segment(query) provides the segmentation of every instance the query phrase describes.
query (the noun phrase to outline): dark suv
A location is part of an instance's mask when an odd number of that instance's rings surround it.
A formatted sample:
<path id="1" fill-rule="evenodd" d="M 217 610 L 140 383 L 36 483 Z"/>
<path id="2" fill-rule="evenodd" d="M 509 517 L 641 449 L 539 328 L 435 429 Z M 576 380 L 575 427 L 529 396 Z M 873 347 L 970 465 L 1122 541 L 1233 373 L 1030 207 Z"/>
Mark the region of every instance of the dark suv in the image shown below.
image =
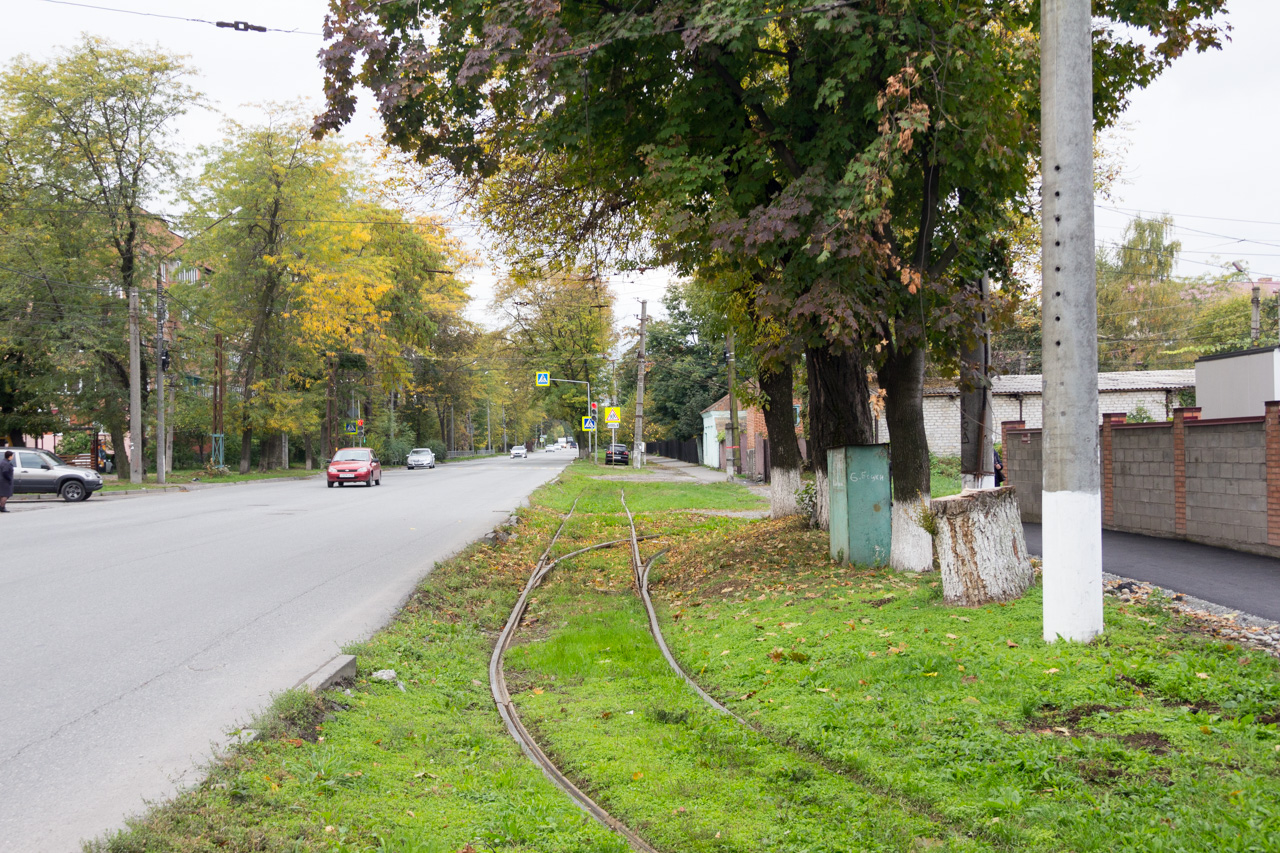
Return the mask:
<path id="1" fill-rule="evenodd" d="M 14 494 L 57 494 L 69 502 L 86 500 L 93 492 L 103 488 L 102 477 L 94 470 L 68 465 L 52 454 L 41 449 L 20 448 L 4 448 L 14 452 Z"/>
<path id="2" fill-rule="evenodd" d="M 614 443 L 607 446 L 605 460 L 606 464 L 629 464 L 629 452 L 626 445 Z"/>

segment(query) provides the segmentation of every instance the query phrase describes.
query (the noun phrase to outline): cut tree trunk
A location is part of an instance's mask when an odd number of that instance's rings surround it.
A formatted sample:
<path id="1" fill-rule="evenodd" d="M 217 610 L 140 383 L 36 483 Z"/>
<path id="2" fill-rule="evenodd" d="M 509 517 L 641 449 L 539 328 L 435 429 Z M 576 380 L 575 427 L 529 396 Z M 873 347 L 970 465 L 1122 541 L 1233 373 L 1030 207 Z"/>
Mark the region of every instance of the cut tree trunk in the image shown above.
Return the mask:
<path id="1" fill-rule="evenodd" d="M 900 571 L 925 572 L 933 568 L 932 537 L 922 523 L 929 511 L 931 486 L 929 453 L 923 408 L 923 385 L 925 366 L 925 351 L 921 348 L 894 351 L 877 375 L 885 392 L 885 415 L 890 437 L 890 456 L 894 499 L 892 540 L 890 566 Z"/>
<path id="2" fill-rule="evenodd" d="M 998 489 L 975 491 L 936 499 L 932 503 L 932 517 L 936 526 L 935 547 L 943 585 L 944 601 L 950 605 L 977 606 L 992 602 L 1008 601 L 1020 597 L 1031 584 L 1032 574 L 1014 488 L 1003 487 Z"/>
<path id="3" fill-rule="evenodd" d="M 757 377 L 764 400 L 763 412 L 769 437 L 771 518 L 779 518 L 799 514 L 797 492 L 802 486 L 801 472 L 802 460 L 795 431 L 795 418 L 793 405 L 794 381 L 792 364 L 788 363 L 776 371 L 758 370 Z"/>
<path id="4" fill-rule="evenodd" d="M 827 485 L 827 452 L 830 448 L 872 444 L 874 436 L 874 424 L 870 408 L 870 393 L 864 365 L 860 353 L 849 350 L 837 351 L 829 347 L 810 348 L 805 352 L 809 391 L 810 431 L 809 456 L 814 466 L 816 494 L 813 522 L 814 526 L 825 530 L 829 529 L 829 495 Z"/>

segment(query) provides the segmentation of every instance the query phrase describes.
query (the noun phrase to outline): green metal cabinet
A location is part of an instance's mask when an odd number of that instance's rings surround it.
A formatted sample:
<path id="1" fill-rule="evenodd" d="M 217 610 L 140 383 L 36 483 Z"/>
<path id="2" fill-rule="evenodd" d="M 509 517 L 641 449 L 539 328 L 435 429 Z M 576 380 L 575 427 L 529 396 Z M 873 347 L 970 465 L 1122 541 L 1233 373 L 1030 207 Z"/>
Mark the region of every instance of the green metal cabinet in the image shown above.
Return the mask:
<path id="1" fill-rule="evenodd" d="M 830 551 L 832 558 L 858 565 L 879 566 L 889 561 L 892 528 L 891 487 L 888 444 L 874 445 L 841 447 L 828 450 L 828 472 Z"/>

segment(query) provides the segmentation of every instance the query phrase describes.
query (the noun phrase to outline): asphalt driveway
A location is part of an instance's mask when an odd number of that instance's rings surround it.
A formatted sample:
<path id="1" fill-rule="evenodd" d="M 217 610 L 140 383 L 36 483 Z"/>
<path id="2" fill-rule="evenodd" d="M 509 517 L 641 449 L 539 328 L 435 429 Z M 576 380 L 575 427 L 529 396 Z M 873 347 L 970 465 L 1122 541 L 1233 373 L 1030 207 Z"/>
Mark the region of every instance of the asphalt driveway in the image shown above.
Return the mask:
<path id="1" fill-rule="evenodd" d="M 1114 574 L 1150 583 L 1280 623 L 1280 560 L 1273 558 L 1177 540 L 1103 530 L 1103 570 Z M 1027 547 L 1032 554 L 1041 555 L 1041 524 L 1024 524 Z"/>

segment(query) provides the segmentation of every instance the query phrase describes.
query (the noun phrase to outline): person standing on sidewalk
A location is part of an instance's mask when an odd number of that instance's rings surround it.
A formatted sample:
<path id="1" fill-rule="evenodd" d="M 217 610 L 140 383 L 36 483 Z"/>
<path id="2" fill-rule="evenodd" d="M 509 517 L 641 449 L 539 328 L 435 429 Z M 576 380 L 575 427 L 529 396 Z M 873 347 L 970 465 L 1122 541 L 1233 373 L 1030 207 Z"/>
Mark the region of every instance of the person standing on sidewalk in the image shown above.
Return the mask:
<path id="1" fill-rule="evenodd" d="M 6 505 L 8 499 L 12 496 L 14 488 L 14 468 L 13 461 L 14 455 L 11 450 L 6 450 L 0 460 L 0 512 L 8 512 Z"/>

